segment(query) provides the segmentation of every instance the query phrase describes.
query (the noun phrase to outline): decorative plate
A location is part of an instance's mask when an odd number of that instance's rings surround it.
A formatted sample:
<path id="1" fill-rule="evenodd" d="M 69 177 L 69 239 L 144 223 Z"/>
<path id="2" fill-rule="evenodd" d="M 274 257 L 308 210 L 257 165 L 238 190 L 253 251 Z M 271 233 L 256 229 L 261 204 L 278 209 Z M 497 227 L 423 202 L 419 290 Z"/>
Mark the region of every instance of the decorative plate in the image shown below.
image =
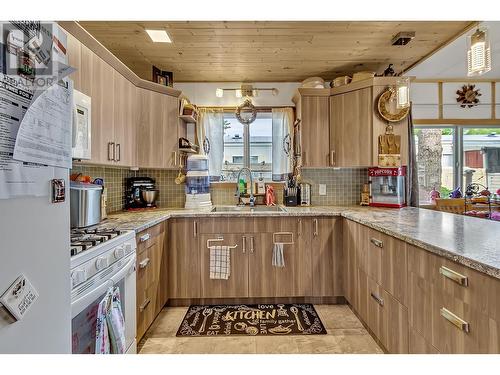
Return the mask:
<path id="1" fill-rule="evenodd" d="M 477 105 L 479 101 L 478 97 L 482 95 L 479 91 L 481 89 L 475 89 L 475 84 L 464 84 L 461 89 L 456 91 L 457 96 L 456 100 L 460 105 L 461 108 L 467 108 L 465 107 L 471 108 Z"/>
<path id="2" fill-rule="evenodd" d="M 386 90 L 379 96 L 378 103 L 378 111 L 381 117 L 390 122 L 397 122 L 401 121 L 407 117 L 411 108 L 409 107 L 397 110 L 394 114 L 388 107 L 389 102 L 393 101 L 395 98 L 395 89 L 391 87 Z"/>

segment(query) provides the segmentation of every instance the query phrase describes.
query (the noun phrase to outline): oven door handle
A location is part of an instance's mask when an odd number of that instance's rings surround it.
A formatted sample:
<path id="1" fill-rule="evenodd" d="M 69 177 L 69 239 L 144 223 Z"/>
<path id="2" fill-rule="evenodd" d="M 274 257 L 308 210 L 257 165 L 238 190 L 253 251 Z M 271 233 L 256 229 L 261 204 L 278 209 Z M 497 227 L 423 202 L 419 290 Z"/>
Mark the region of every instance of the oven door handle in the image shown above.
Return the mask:
<path id="1" fill-rule="evenodd" d="M 134 254 L 122 269 L 115 274 L 110 278 L 114 285 L 118 284 L 123 278 L 136 271 L 136 255 Z"/>
<path id="2" fill-rule="evenodd" d="M 111 280 L 107 280 L 97 287 L 98 288 L 93 289 L 88 293 L 82 296 L 75 300 L 71 304 L 71 313 L 73 319 L 76 316 L 86 308 L 94 301 L 99 297 L 106 293 L 109 288 L 113 287 L 113 284 Z"/>

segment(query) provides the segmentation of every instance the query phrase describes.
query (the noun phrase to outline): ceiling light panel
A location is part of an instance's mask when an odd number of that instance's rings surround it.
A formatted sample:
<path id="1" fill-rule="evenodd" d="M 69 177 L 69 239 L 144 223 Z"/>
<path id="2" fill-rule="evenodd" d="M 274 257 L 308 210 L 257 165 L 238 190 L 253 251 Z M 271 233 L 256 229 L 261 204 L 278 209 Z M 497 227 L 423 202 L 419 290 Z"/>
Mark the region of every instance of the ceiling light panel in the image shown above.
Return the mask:
<path id="1" fill-rule="evenodd" d="M 146 31 L 153 42 L 158 43 L 170 43 L 172 42 L 168 34 L 165 30 L 155 30 L 147 29 L 144 31 Z"/>

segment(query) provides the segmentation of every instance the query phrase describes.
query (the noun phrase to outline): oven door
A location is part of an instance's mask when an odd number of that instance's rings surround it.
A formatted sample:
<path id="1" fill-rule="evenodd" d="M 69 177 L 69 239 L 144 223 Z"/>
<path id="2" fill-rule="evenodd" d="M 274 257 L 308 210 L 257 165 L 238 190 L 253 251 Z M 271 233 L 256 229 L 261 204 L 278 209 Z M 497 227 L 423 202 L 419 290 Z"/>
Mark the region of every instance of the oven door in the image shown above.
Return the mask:
<path id="1" fill-rule="evenodd" d="M 122 307 L 125 323 L 125 332 L 127 353 L 131 352 L 135 352 L 136 344 L 135 340 L 136 324 L 136 313 L 135 309 L 136 301 L 136 274 L 135 270 L 136 256 L 134 254 L 116 263 L 111 271 L 105 270 L 78 287 L 76 291 L 72 296 L 72 354 L 95 354 L 95 345 L 97 316 L 97 312 L 99 304 L 105 296 L 109 288 L 114 286 L 118 287 L 120 291 Z"/>

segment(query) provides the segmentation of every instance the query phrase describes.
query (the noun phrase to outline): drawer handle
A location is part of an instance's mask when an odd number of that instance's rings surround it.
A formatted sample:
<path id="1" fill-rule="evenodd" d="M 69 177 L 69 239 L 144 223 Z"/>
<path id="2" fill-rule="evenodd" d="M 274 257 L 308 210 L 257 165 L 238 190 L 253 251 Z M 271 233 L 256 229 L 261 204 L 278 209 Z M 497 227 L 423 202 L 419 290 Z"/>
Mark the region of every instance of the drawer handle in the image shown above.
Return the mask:
<path id="1" fill-rule="evenodd" d="M 139 306 L 140 313 L 141 312 L 142 312 L 146 309 L 150 302 L 150 299 L 149 298 L 145 300 L 142 305 Z"/>
<path id="2" fill-rule="evenodd" d="M 468 323 L 450 311 L 443 307 L 440 311 L 441 316 L 443 317 L 455 326 L 461 330 L 467 333 L 471 332 L 470 331 L 469 323 Z"/>
<path id="3" fill-rule="evenodd" d="M 445 277 L 457 283 L 462 286 L 467 287 L 468 285 L 468 277 L 461 274 L 446 267 L 442 266 L 439 270 L 439 273 Z"/>
<path id="4" fill-rule="evenodd" d="M 147 233 L 141 236 L 140 237 L 140 242 L 144 242 L 150 239 L 150 235 L 151 234 Z"/>
<path id="5" fill-rule="evenodd" d="M 147 258 L 145 259 L 139 263 L 139 268 L 142 269 L 146 267 L 147 267 L 150 262 L 150 258 Z"/>
<path id="6" fill-rule="evenodd" d="M 377 247 L 382 248 L 383 248 L 383 242 L 380 240 L 373 238 L 372 239 L 371 237 L 370 242 Z"/>
<path id="7" fill-rule="evenodd" d="M 380 306 L 384 306 L 384 300 L 375 294 L 376 293 L 370 292 L 371 296 Z"/>

